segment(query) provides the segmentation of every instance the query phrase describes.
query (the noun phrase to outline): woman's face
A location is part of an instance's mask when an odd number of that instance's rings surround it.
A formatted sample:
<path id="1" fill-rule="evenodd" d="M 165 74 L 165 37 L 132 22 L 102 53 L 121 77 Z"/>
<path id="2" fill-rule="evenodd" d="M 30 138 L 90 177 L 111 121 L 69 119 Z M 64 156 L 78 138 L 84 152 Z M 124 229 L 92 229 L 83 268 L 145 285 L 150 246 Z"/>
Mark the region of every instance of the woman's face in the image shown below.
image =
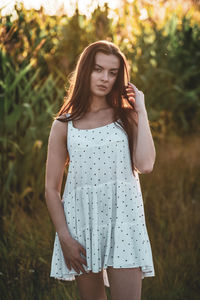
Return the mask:
<path id="1" fill-rule="evenodd" d="M 107 55 L 102 52 L 97 52 L 95 58 L 95 62 L 93 70 L 91 74 L 90 81 L 90 91 L 92 95 L 102 97 L 106 96 L 112 89 L 114 83 L 117 77 L 120 65 L 120 59 L 116 56 L 112 54 Z"/>

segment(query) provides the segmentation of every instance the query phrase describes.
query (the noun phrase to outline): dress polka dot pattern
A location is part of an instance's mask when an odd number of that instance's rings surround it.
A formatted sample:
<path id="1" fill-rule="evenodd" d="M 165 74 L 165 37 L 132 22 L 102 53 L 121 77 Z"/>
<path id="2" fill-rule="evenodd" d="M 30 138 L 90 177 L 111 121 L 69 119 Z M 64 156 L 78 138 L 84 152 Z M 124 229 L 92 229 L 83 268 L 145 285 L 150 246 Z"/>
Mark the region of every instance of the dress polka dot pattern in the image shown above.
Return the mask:
<path id="1" fill-rule="evenodd" d="M 69 231 L 72 237 L 78 241 L 86 250 L 87 268 L 83 263 L 83 267 L 86 271 L 99 272 L 103 269 L 104 286 L 110 287 L 106 269 L 108 265 L 117 268 L 128 268 L 141 267 L 142 273 L 142 279 L 145 277 L 155 276 L 151 247 L 145 221 L 145 217 L 141 190 L 138 173 L 136 171 L 132 172 L 130 154 L 127 134 L 119 124 L 115 122 L 99 127 L 91 129 L 79 129 L 74 127 L 72 121 L 68 121 L 68 134 L 67 143 L 70 160 L 69 168 L 62 199 L 64 210 Z M 66 265 L 60 244 L 57 232 L 56 231 L 53 250 L 50 276 L 62 280 L 75 280 L 75 275 L 82 275 L 82 271 L 78 274 L 73 268 L 69 270 Z"/>

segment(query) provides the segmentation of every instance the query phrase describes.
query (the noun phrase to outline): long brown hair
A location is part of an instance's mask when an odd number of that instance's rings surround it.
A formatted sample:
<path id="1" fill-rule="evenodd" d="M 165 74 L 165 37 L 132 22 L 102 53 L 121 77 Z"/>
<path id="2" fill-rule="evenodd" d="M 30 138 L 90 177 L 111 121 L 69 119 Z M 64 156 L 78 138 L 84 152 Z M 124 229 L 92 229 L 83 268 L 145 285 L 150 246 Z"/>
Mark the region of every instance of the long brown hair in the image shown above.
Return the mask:
<path id="1" fill-rule="evenodd" d="M 90 105 L 89 101 L 90 91 L 90 76 L 93 70 L 95 62 L 95 56 L 97 52 L 102 52 L 107 55 L 112 54 L 117 56 L 120 60 L 120 66 L 116 80 L 110 93 L 106 95 L 106 101 L 109 106 L 113 108 L 114 114 L 114 120 L 117 124 L 119 119 L 121 120 L 120 124 L 127 134 L 128 136 L 130 154 L 132 165 L 132 169 L 134 172 L 134 165 L 132 157 L 133 149 L 133 131 L 131 128 L 130 120 L 128 117 L 128 113 L 131 109 L 135 110 L 129 103 L 127 99 L 123 95 L 124 87 L 129 81 L 128 63 L 124 55 L 116 45 L 109 41 L 101 40 L 93 43 L 86 47 L 80 55 L 75 70 L 69 75 L 69 82 L 70 84 L 68 90 L 66 90 L 67 94 L 64 98 L 64 102 L 60 110 L 57 114 L 54 119 L 64 122 L 67 122 L 75 119 L 79 119 L 87 112 Z M 70 113 L 70 117 L 66 117 L 66 113 Z M 69 156 L 68 156 L 66 165 L 69 163 Z"/>

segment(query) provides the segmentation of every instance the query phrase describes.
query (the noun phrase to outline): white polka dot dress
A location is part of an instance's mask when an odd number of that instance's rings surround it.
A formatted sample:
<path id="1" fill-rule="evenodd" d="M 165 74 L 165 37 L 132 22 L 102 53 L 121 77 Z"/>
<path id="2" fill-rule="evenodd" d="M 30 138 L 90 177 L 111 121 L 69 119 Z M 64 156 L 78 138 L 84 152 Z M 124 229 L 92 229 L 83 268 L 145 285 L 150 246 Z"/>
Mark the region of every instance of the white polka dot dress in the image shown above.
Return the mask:
<path id="1" fill-rule="evenodd" d="M 119 124 L 113 122 L 107 125 L 91 129 L 79 129 L 74 127 L 72 121 L 68 121 L 68 137 L 67 142 L 70 159 L 68 173 L 62 198 L 64 210 L 69 231 L 72 237 L 78 241 L 86 250 L 87 267 L 83 264 L 84 270 L 91 270 L 96 273 L 103 269 L 104 286 L 110 287 L 106 269 L 108 265 L 117 268 L 128 268 L 141 267 L 142 273 L 142 279 L 145 277 L 155 276 L 151 247 L 145 221 L 143 202 L 138 173 L 136 171 L 132 172 L 130 154 L 127 134 Z M 66 265 L 64 259 L 58 236 L 56 231 L 53 250 L 50 276 L 62 280 L 75 280 L 75 275 L 83 275 L 82 271 L 78 274 L 73 268 L 69 270 Z"/>

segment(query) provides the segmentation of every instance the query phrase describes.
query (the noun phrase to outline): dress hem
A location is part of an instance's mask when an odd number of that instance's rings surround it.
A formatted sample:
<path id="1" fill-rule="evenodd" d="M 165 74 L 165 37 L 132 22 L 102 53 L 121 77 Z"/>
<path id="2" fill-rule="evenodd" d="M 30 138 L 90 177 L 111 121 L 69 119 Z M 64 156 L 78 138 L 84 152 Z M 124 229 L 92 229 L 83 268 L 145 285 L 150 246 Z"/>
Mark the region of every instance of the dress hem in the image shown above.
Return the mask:
<path id="1" fill-rule="evenodd" d="M 74 281 L 76 276 L 82 275 L 83 273 L 81 270 L 79 274 L 76 272 L 68 274 L 64 274 L 62 277 L 54 274 L 55 273 L 51 273 L 50 276 L 58 280 L 69 281 Z M 140 266 L 133 266 L 131 267 L 127 267 L 128 268 L 135 268 L 140 267 L 142 272 L 142 279 L 144 279 L 146 277 L 154 277 L 155 275 L 155 274 L 154 270 L 145 268 L 145 270 Z M 109 265 L 108 266 L 98 271 L 97 272 L 93 271 L 93 273 L 98 273 L 102 270 L 103 270 L 103 275 L 104 285 L 108 287 L 110 287 L 109 280 L 108 282 L 107 270 L 106 272 L 107 268 L 108 267 L 112 265 Z M 126 268 L 126 267 L 114 267 L 112 266 L 112 267 L 117 269 Z M 86 271 L 88 273 L 87 271 L 92 271 L 91 269 L 87 269 Z"/>

